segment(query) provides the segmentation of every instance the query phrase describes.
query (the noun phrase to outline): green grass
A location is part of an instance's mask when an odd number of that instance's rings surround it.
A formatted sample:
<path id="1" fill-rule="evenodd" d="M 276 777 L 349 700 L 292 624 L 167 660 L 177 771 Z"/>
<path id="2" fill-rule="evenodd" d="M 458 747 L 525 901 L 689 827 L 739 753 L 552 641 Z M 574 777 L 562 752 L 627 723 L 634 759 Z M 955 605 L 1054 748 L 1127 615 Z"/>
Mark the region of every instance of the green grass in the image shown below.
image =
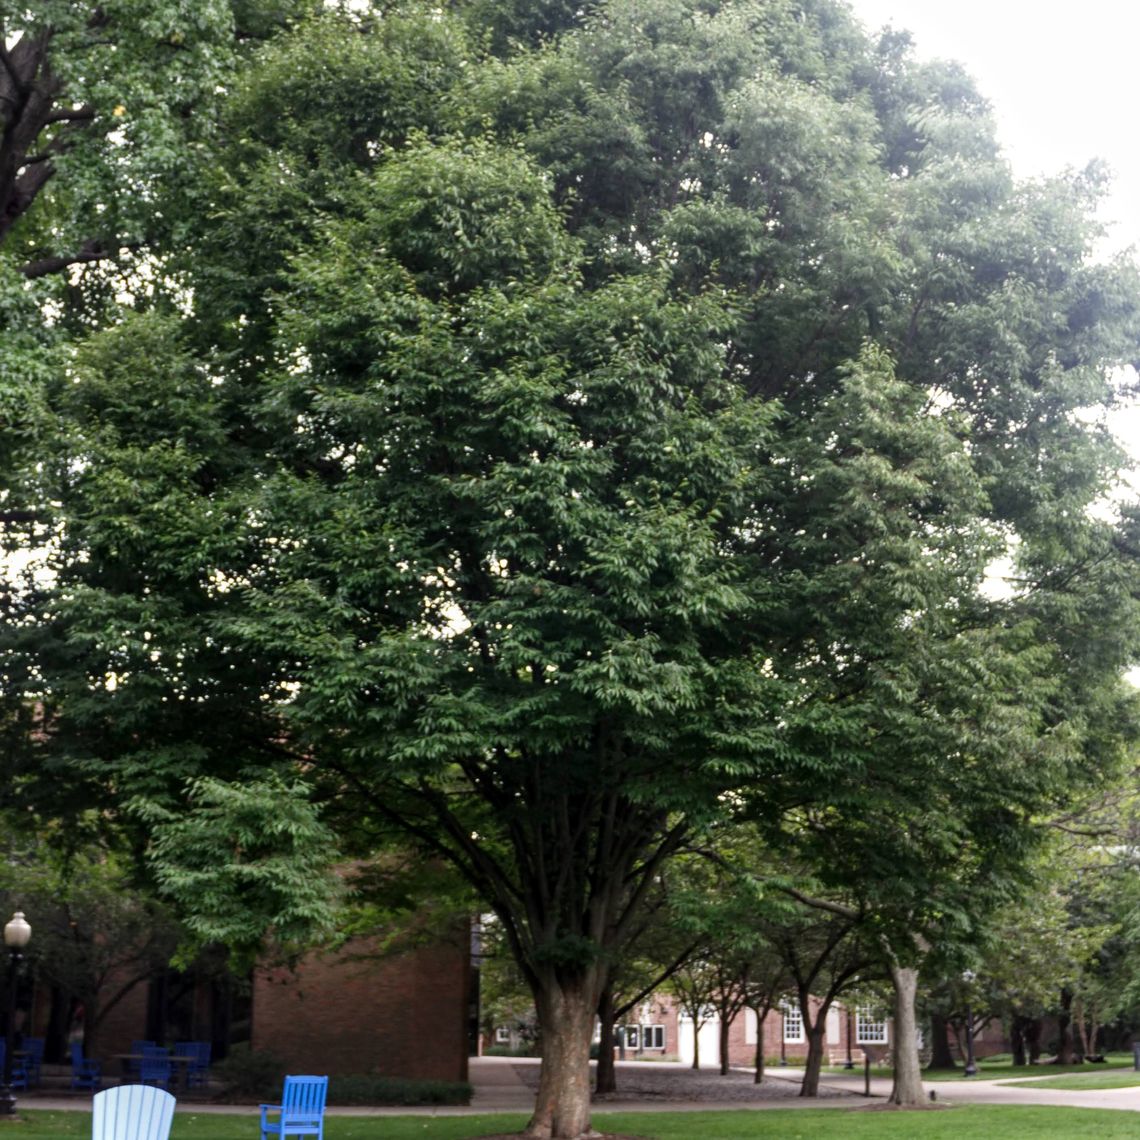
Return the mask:
<path id="1" fill-rule="evenodd" d="M 1131 1054 L 1110 1053 L 1105 1064 L 1080 1064 L 1059 1066 L 1050 1063 L 1034 1065 L 1014 1066 L 1011 1062 L 1008 1054 L 1000 1058 L 979 1060 L 977 1074 L 972 1080 L 1005 1080 L 1034 1077 L 1052 1078 L 1068 1074 L 1085 1074 L 1091 1076 L 1104 1076 L 1115 1071 L 1118 1076 L 1124 1067 L 1131 1073 L 1133 1063 Z M 940 1082 L 964 1080 L 962 1068 L 954 1070 L 923 1070 L 923 1081 Z M 877 1074 L 890 1076 L 889 1070 L 872 1070 Z"/>
<path id="2" fill-rule="evenodd" d="M 595 1127 L 659 1140 L 827 1140 L 958 1140 L 964 1137 L 984 1137 L 988 1140 L 1040 1140 L 1041 1136 L 1064 1135 L 1067 1140 L 1136 1140 L 1136 1124 L 1133 1115 L 1114 1111 L 1046 1107 L 964 1106 L 936 1111 L 878 1111 L 865 1108 L 839 1109 L 702 1111 L 689 1113 L 598 1113 L 594 1119 Z M 414 1116 L 326 1117 L 325 1135 L 330 1140 L 470 1140 L 490 1133 L 522 1128 L 526 1118 L 523 1114 L 485 1114 L 448 1117 Z M 195 1114 L 191 1109 L 177 1112 L 171 1140 L 249 1140 L 257 1135 L 257 1118 L 253 1115 Z M 90 1114 L 77 1112 L 31 1112 L 10 1127 L 21 1140 L 67 1140 L 90 1137 Z"/>
<path id="3" fill-rule="evenodd" d="M 1079 1091 L 1124 1088 L 1140 1086 L 1140 1073 L 1131 1070 L 1109 1069 L 1090 1072 L 1087 1067 L 1082 1071 L 1047 1076 L 1043 1079 L 1010 1081 L 1009 1084 L 1041 1088 Z"/>

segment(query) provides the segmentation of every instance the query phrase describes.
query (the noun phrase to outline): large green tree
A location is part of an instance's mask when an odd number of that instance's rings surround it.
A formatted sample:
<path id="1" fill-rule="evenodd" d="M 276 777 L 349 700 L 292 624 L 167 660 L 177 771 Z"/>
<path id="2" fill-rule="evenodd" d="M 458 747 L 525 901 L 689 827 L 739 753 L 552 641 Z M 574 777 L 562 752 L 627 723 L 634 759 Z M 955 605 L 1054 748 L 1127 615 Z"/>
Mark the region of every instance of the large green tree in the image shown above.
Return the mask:
<path id="1" fill-rule="evenodd" d="M 321 11 L 281 30 L 233 77 L 181 183 L 157 179 L 155 212 L 176 217 L 159 248 L 170 296 L 90 339 L 52 391 L 58 446 L 36 472 L 55 519 L 51 582 L 8 666 L 40 684 L 51 730 L 38 743 L 86 796 L 132 811 L 174 896 L 232 900 L 218 913 L 305 924 L 322 910 L 272 859 L 275 833 L 302 865 L 318 847 L 317 810 L 352 854 L 400 833 L 456 863 L 496 913 L 535 997 L 545 1057 L 532 1136 L 576 1137 L 589 1131 L 587 1052 L 596 1008 L 664 861 L 696 832 L 749 802 L 775 828 L 811 815 L 877 818 L 953 844 L 932 826 L 962 794 L 999 798 L 984 768 L 997 757 L 1025 815 L 1094 760 L 1101 717 L 1065 718 L 1059 665 L 1093 658 L 1076 618 L 1096 594 L 1063 590 L 1122 549 L 1123 530 L 1082 521 L 1117 461 L 1094 417 L 1112 399 L 1111 368 L 1136 356 L 1136 288 L 1131 266 L 1094 261 L 1096 172 L 1019 186 L 999 156 L 981 100 L 958 71 L 916 65 L 897 36 L 874 42 L 831 0 L 522 6 L 483 1 L 440 9 L 411 3 Z M 289 808 L 280 826 L 255 827 L 257 868 L 197 850 L 226 816 L 280 795 Z M 986 564 L 1016 542 L 1032 581 L 1018 622 L 989 621 L 979 600 Z M 928 780 L 933 747 L 961 749 L 972 746 L 964 788 Z M 1128 621 L 1099 621 L 1118 658 L 1131 643 Z M 1130 586 L 1122 575 L 1102 601 L 1126 617 Z M 1032 756 L 1023 741 L 1064 737 L 1066 747 Z M 988 655 L 999 695 L 983 701 Z"/>

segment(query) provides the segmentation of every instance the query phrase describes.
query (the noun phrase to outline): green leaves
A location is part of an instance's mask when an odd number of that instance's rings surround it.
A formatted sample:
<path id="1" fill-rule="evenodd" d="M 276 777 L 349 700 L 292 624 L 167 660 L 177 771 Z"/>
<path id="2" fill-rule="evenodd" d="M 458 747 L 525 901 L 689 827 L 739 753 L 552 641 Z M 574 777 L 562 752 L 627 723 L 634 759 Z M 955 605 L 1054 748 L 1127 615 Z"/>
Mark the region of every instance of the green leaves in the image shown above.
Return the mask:
<path id="1" fill-rule="evenodd" d="M 267 934 L 277 944 L 311 940 L 330 928 L 336 890 L 329 869 L 338 854 L 334 835 L 323 826 L 303 784 L 270 777 L 241 783 L 202 778 L 187 783 L 184 810 L 174 812 L 139 799 L 130 808 L 148 823 L 152 841 L 146 858 L 161 893 L 177 904 L 197 945 L 218 942 L 253 958 L 262 952 Z"/>

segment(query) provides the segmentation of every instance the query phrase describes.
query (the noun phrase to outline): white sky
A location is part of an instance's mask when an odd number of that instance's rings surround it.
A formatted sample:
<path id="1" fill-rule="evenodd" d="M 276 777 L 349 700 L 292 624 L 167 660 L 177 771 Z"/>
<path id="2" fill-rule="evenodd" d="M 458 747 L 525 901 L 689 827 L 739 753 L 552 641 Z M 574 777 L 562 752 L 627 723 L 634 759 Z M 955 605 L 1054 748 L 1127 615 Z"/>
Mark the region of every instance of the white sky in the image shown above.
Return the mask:
<path id="1" fill-rule="evenodd" d="M 1062 4 L 1059 0 L 848 0 L 857 17 L 872 32 L 889 23 L 912 32 L 919 57 L 957 59 L 966 67 L 993 108 L 999 136 L 1017 174 L 1026 177 L 1084 165 L 1093 158 L 1105 159 L 1115 174 L 1114 189 L 1102 215 L 1111 228 L 1110 249 L 1140 248 L 1140 133 L 1137 129 L 1136 57 L 1140 42 L 1140 5 L 1134 0 L 1084 0 Z M 1116 414 L 1113 427 L 1140 462 L 1140 408 Z"/>
<path id="2" fill-rule="evenodd" d="M 1117 187 L 1107 215 L 1118 224 L 1117 247 L 1140 243 L 1140 150 L 1137 146 L 1136 54 L 1140 39 L 1140 5 L 1133 0 L 1083 0 L 1079 3 L 1061 3 L 1056 0 L 849 0 L 857 16 L 871 32 L 888 23 L 912 31 L 919 56 L 961 60 L 993 106 L 1001 139 L 1018 174 L 1054 173 L 1066 166 L 1083 166 L 1094 157 L 1106 159 L 1117 175 Z"/>

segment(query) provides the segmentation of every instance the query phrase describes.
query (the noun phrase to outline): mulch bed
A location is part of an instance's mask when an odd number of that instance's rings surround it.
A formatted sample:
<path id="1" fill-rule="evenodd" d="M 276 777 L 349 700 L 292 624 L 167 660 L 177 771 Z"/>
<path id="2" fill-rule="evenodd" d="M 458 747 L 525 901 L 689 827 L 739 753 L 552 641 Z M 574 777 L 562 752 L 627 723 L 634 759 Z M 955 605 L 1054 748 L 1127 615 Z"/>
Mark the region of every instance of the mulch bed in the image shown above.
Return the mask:
<path id="1" fill-rule="evenodd" d="M 607 1101 L 665 1103 L 671 1102 L 698 1103 L 709 1106 L 742 1106 L 763 1102 L 799 1099 L 800 1083 L 774 1075 L 766 1076 L 762 1084 L 756 1084 L 752 1072 L 735 1070 L 723 1076 L 713 1069 L 694 1070 L 674 1065 L 617 1064 L 617 1092 L 593 1096 L 595 1110 L 604 1112 Z M 539 1069 L 538 1065 L 516 1065 L 514 1069 L 524 1084 L 535 1091 L 538 1087 Z M 850 1091 L 821 1084 L 819 1099 L 853 1096 Z"/>
<path id="2" fill-rule="evenodd" d="M 627 1134 L 595 1133 L 592 1140 L 652 1140 L 652 1138 Z M 490 1134 L 475 1138 L 475 1140 L 519 1140 L 525 1134 L 517 1132 Z"/>

